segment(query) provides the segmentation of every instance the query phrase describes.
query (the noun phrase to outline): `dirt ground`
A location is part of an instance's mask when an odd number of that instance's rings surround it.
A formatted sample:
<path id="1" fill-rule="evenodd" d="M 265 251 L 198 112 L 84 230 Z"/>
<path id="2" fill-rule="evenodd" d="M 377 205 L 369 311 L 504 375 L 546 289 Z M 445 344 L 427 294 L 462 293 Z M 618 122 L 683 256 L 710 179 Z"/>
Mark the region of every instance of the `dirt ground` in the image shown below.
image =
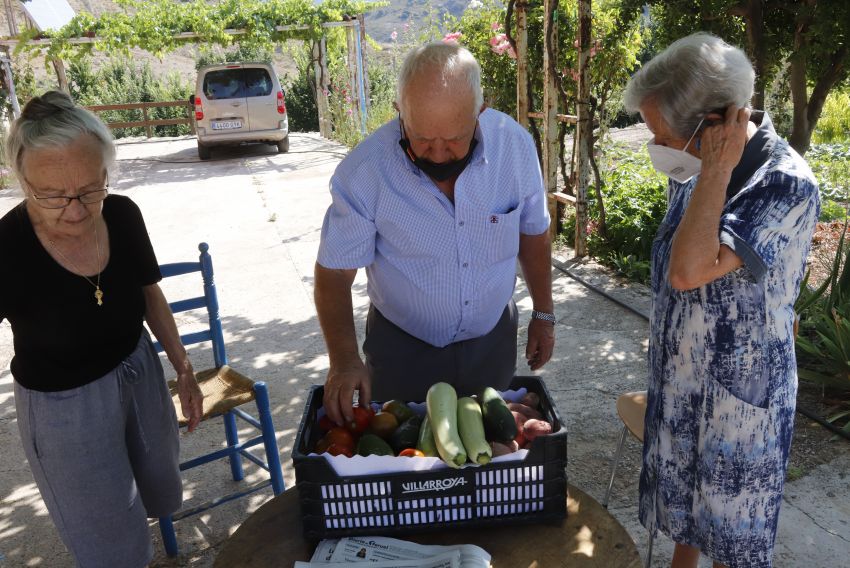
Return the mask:
<path id="1" fill-rule="evenodd" d="M 200 241 L 211 243 L 228 353 L 234 367 L 268 383 L 287 487 L 295 484 L 290 455 L 308 386 L 323 383 L 328 361 L 312 302 L 312 271 L 323 214 L 329 202 L 327 179 L 346 150 L 313 134 L 293 135 L 291 153 L 279 156 L 269 147 L 244 147 L 215 153 L 211 162 L 199 163 L 193 138 L 122 141 L 119 145 L 119 170 L 113 191 L 130 197 L 141 207 L 160 263 L 193 259 Z M 568 428 L 568 480 L 599 501 L 603 497 L 621 426 L 613 405 L 620 393 L 645 389 L 647 321 L 593 292 L 553 268 L 553 289 L 558 317 L 556 354 L 541 373 Z M 791 460 L 801 475 L 787 485 L 777 544 L 776 567 L 801 567 L 842 568 L 850 554 L 850 491 L 845 480 L 850 471 L 850 443 L 828 441 L 830 435 L 800 419 Z M 34 566 L 63 568 L 73 565 L 49 520 L 20 449 L 9 368 L 12 351 L 11 330 L 5 321 L 0 324 L 0 548 L 0 567 Z M 165 558 L 155 522 L 151 522 L 156 567 L 212 567 L 216 552 L 244 519 L 272 496 L 268 490 L 176 523 L 181 556 Z M 643 554 L 646 533 L 637 521 L 637 485 L 641 448 L 635 440 L 628 440 L 616 479 L 609 511 L 631 534 Z M 556 260 L 575 274 L 645 313 L 650 299 L 645 287 L 625 283 L 591 261 L 574 262 L 566 255 L 556 255 Z M 195 504 L 232 487 L 226 463 L 190 471 L 183 479 L 187 503 Z M 184 459 L 223 444 L 219 424 L 203 424 L 196 433 L 181 438 Z M 518 369 L 523 374 L 525 334 L 531 303 L 521 279 L 515 292 L 521 321 Z M 365 279 L 361 274 L 355 282 L 354 304 L 358 335 L 362 339 L 366 308 Z M 655 541 L 654 566 L 669 565 L 673 545 L 662 536 Z M 18 191 L 0 191 L 0 215 L 21 199 Z M 209 359 L 209 348 L 191 350 L 196 369 Z M 248 480 L 260 478 L 255 470 L 248 468 Z"/>

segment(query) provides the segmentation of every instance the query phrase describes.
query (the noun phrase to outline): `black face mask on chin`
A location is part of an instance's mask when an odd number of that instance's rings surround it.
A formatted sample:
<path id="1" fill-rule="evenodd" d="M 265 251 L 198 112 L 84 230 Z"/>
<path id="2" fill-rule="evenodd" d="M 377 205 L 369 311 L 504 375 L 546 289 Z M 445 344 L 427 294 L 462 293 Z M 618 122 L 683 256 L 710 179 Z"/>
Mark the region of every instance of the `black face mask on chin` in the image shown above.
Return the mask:
<path id="1" fill-rule="evenodd" d="M 423 172 L 434 180 L 440 182 L 448 180 L 459 175 L 465 168 L 471 159 L 473 151 L 477 145 L 477 140 L 473 137 L 470 144 L 469 150 L 463 158 L 453 161 L 438 164 L 416 156 L 412 149 L 409 141 L 405 136 L 402 124 L 400 120 L 401 138 L 399 141 L 400 146 L 411 161 L 415 165 Z"/>

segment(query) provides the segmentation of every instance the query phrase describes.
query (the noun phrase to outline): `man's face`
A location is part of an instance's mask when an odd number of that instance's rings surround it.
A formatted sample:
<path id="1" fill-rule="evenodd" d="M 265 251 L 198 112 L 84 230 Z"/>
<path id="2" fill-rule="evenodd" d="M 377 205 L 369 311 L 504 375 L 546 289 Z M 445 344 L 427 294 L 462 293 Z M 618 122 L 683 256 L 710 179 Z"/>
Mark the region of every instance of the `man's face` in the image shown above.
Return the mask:
<path id="1" fill-rule="evenodd" d="M 403 122 L 405 134 L 409 140 L 411 149 L 416 156 L 434 163 L 439 164 L 459 160 L 465 157 L 469 151 L 470 145 L 475 132 L 476 122 L 472 114 L 468 112 L 465 116 L 466 120 L 434 121 L 423 120 L 419 123 L 409 119 Z"/>
<path id="2" fill-rule="evenodd" d="M 406 92 L 403 106 L 399 109 L 405 134 L 409 141 L 411 149 L 416 156 L 437 164 L 463 159 L 468 153 L 477 123 L 477 113 L 474 108 L 474 98 L 469 93 L 451 93 L 446 89 L 433 89 L 419 81 L 413 81 Z"/>

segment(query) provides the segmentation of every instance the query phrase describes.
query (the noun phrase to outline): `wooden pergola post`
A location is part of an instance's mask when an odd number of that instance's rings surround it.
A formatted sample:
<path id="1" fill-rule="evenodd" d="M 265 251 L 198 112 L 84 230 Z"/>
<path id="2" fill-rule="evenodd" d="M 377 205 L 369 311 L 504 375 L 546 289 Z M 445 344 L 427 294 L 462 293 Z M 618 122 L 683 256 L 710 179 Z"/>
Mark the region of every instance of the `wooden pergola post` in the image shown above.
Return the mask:
<path id="1" fill-rule="evenodd" d="M 332 120 L 330 114 L 328 97 L 329 93 L 329 78 L 327 62 L 326 40 L 324 34 L 319 41 L 313 43 L 312 57 L 314 62 L 315 88 L 317 107 L 319 118 L 319 127 L 320 135 L 326 138 L 330 138 L 332 133 Z"/>
<path id="2" fill-rule="evenodd" d="M 544 78 L 543 109 L 544 138 L 543 149 L 543 180 L 549 198 L 548 203 L 550 215 L 550 233 L 553 238 L 557 235 L 560 223 L 559 209 L 558 202 L 554 199 L 554 195 L 557 191 L 557 180 L 558 164 L 560 156 L 558 137 L 558 95 L 555 80 L 555 66 L 557 59 L 557 22 L 555 18 L 555 9 L 559 0 L 544 0 L 544 27 L 543 56 Z"/>
<path id="3" fill-rule="evenodd" d="M 361 58 L 362 76 L 364 89 L 366 109 L 368 113 L 370 107 L 371 95 L 368 69 L 367 64 L 367 60 L 361 47 Z M 360 24 L 359 26 L 360 42 L 361 46 L 363 46 L 367 45 L 367 35 L 365 29 L 365 13 L 361 13 L 356 17 Z"/>
<path id="4" fill-rule="evenodd" d="M 355 38 L 355 28 L 346 25 L 345 30 L 347 54 L 346 62 L 348 82 L 348 94 L 352 107 L 357 113 L 357 118 L 362 111 L 360 107 L 360 100 L 358 96 L 358 86 L 357 57 L 358 57 Z"/>
<path id="5" fill-rule="evenodd" d="M 524 128 L 528 129 L 529 125 L 529 118 L 528 113 L 530 109 L 528 97 L 528 50 L 527 27 L 527 7 L 528 5 L 526 0 L 520 0 L 515 3 L 514 8 L 516 19 L 516 30 L 515 35 L 517 62 L 517 83 L 516 87 L 517 97 L 517 120 Z"/>
<path id="6" fill-rule="evenodd" d="M 3 74 L 9 94 L 12 111 L 12 118 L 16 119 L 20 116 L 21 112 L 15 89 L 15 85 L 10 58 L 6 55 L 5 50 L 0 50 L 0 65 L 3 69 Z"/>
<path id="7" fill-rule="evenodd" d="M 69 86 L 65 68 L 64 63 L 61 59 L 56 58 L 51 60 L 53 66 L 56 73 L 58 85 L 60 90 L 66 93 L 70 94 Z"/>
<path id="8" fill-rule="evenodd" d="M 577 111 L 577 126 L 576 130 L 578 155 L 577 166 L 576 201 L 575 253 L 577 257 L 587 256 L 587 226 L 588 220 L 587 197 L 587 191 L 589 183 L 589 153 L 592 147 L 593 126 L 590 121 L 589 111 L 590 95 L 590 81 L 588 65 L 590 60 L 591 26 L 591 0 L 579 0 L 578 7 L 579 27 L 579 55 Z"/>
<path id="9" fill-rule="evenodd" d="M 4 0 L 4 10 L 6 14 L 8 28 L 10 37 L 16 37 L 19 33 L 17 25 L 15 9 L 12 4 L 12 0 Z M 0 34 L 3 32 L 0 30 Z"/>

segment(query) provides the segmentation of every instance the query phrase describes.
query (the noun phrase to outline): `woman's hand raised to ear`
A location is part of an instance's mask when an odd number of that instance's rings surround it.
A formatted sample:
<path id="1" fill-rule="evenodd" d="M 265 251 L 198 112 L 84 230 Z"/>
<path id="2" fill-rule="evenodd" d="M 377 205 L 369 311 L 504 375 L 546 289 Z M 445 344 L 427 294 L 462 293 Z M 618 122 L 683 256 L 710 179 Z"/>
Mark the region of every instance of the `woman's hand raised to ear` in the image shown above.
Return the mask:
<path id="1" fill-rule="evenodd" d="M 716 173 L 730 173 L 739 162 L 747 141 L 747 131 L 751 110 L 745 107 L 739 108 L 733 105 L 726 109 L 725 117 L 715 114 L 706 115 L 706 120 L 715 119 L 714 123 L 703 130 L 700 141 L 700 157 L 702 161 L 702 171 Z"/>

